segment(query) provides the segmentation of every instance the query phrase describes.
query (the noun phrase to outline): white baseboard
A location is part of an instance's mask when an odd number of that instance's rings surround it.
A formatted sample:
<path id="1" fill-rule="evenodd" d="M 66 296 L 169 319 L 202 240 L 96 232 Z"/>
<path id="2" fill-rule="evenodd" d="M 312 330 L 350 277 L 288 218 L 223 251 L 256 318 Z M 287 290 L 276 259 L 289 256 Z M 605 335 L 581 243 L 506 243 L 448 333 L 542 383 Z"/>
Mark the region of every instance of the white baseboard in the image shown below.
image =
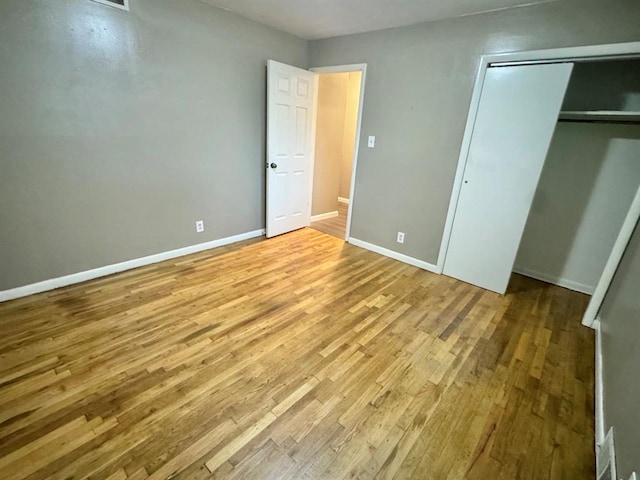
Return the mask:
<path id="1" fill-rule="evenodd" d="M 516 266 L 513 271 L 516 273 L 542 281 L 563 287 L 571 290 L 590 295 L 594 293 L 596 287 L 551 275 L 549 275 L 539 272 Z"/>
<path id="2" fill-rule="evenodd" d="M 338 201 L 339 203 L 348 204 L 350 203 L 350 199 L 348 198 L 342 197 L 338 197 Z"/>
<path id="3" fill-rule="evenodd" d="M 437 267 L 437 266 L 410 256 L 393 251 L 389 249 L 372 244 L 352 237 L 347 241 L 353 245 L 354 245 L 374 252 L 400 261 L 423 269 L 435 273 L 439 273 Z"/>
<path id="4" fill-rule="evenodd" d="M 0 302 L 2 302 L 35 294 L 74 284 L 128 270 L 191 254 L 218 247 L 261 236 L 265 233 L 265 229 L 261 229 L 212 241 L 131 260 L 69 275 L 14 288 L 9 290 L 0 291 Z"/>
<path id="5" fill-rule="evenodd" d="M 606 435 L 604 421 L 604 396 L 603 373 L 602 342 L 601 322 L 598 317 L 593 325 L 596 337 L 595 362 L 595 435 L 596 453 L 598 450 L 599 446 L 603 444 Z"/>
<path id="6" fill-rule="evenodd" d="M 336 209 L 336 211 L 333 211 L 325 213 L 312 216 L 311 217 L 311 222 L 314 222 L 331 218 L 336 217 L 340 214 L 339 213 Z"/>

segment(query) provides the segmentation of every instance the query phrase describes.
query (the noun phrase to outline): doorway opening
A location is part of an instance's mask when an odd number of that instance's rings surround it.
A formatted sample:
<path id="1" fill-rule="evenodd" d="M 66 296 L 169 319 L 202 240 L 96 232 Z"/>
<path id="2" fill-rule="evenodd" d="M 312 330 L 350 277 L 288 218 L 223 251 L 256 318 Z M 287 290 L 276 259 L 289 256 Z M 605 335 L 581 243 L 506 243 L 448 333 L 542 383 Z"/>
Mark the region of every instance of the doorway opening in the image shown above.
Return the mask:
<path id="1" fill-rule="evenodd" d="M 364 75 L 364 66 L 346 66 L 311 69 L 318 74 L 318 91 L 315 145 L 311 207 L 311 228 L 348 241 L 355 184 L 355 169 L 359 140 L 359 127 Z"/>

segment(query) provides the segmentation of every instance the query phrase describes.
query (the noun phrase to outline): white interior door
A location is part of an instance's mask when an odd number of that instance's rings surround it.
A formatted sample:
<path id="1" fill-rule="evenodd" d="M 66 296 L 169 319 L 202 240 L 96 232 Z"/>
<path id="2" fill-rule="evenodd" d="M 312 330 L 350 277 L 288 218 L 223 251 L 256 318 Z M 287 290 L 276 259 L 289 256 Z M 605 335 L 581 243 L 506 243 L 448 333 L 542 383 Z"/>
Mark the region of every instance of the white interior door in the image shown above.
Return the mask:
<path id="1" fill-rule="evenodd" d="M 556 124 L 573 66 L 569 63 L 502 67 L 488 68 L 485 78 L 473 132 L 444 266 L 444 273 L 455 278 L 503 294 L 506 290 L 534 195 Z"/>
<path id="2" fill-rule="evenodd" d="M 270 60 L 268 64 L 267 139 L 267 161 L 266 236 L 272 237 L 310 225 L 311 184 L 313 163 L 317 90 L 316 74 L 291 66 Z"/>

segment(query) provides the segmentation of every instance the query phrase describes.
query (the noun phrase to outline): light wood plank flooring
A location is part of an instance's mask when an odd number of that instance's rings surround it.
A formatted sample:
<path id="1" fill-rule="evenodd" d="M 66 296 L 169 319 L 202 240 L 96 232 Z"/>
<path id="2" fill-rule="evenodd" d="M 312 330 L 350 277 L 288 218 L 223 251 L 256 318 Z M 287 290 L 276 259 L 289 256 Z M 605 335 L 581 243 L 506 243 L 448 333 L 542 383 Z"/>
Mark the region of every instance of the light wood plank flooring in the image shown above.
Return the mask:
<path id="1" fill-rule="evenodd" d="M 593 365 L 594 341 L 592 331 L 579 325 L 588 298 L 583 295 L 519 276 L 505 297 L 377 255 L 308 228 L 276 238 L 249 241 L 0 305 L 0 478 L 5 479 L 298 479 L 585 479 L 594 477 Z"/>
<path id="2" fill-rule="evenodd" d="M 347 215 L 348 205 L 343 203 L 338 203 L 338 216 L 323 220 L 318 221 L 311 223 L 311 228 L 316 230 L 333 236 L 341 239 L 345 238 Z"/>

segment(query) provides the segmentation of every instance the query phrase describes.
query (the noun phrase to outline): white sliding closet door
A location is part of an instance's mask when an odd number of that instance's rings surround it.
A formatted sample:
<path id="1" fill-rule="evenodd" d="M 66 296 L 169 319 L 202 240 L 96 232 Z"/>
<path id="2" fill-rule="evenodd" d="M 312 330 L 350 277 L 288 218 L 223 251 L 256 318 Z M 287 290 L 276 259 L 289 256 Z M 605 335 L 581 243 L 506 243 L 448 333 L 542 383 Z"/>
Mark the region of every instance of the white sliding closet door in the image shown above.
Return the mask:
<path id="1" fill-rule="evenodd" d="M 531 205 L 555 127 L 573 66 L 569 63 L 497 67 L 487 69 L 473 132 L 444 266 L 445 274 L 499 293 L 505 293 Z"/>

